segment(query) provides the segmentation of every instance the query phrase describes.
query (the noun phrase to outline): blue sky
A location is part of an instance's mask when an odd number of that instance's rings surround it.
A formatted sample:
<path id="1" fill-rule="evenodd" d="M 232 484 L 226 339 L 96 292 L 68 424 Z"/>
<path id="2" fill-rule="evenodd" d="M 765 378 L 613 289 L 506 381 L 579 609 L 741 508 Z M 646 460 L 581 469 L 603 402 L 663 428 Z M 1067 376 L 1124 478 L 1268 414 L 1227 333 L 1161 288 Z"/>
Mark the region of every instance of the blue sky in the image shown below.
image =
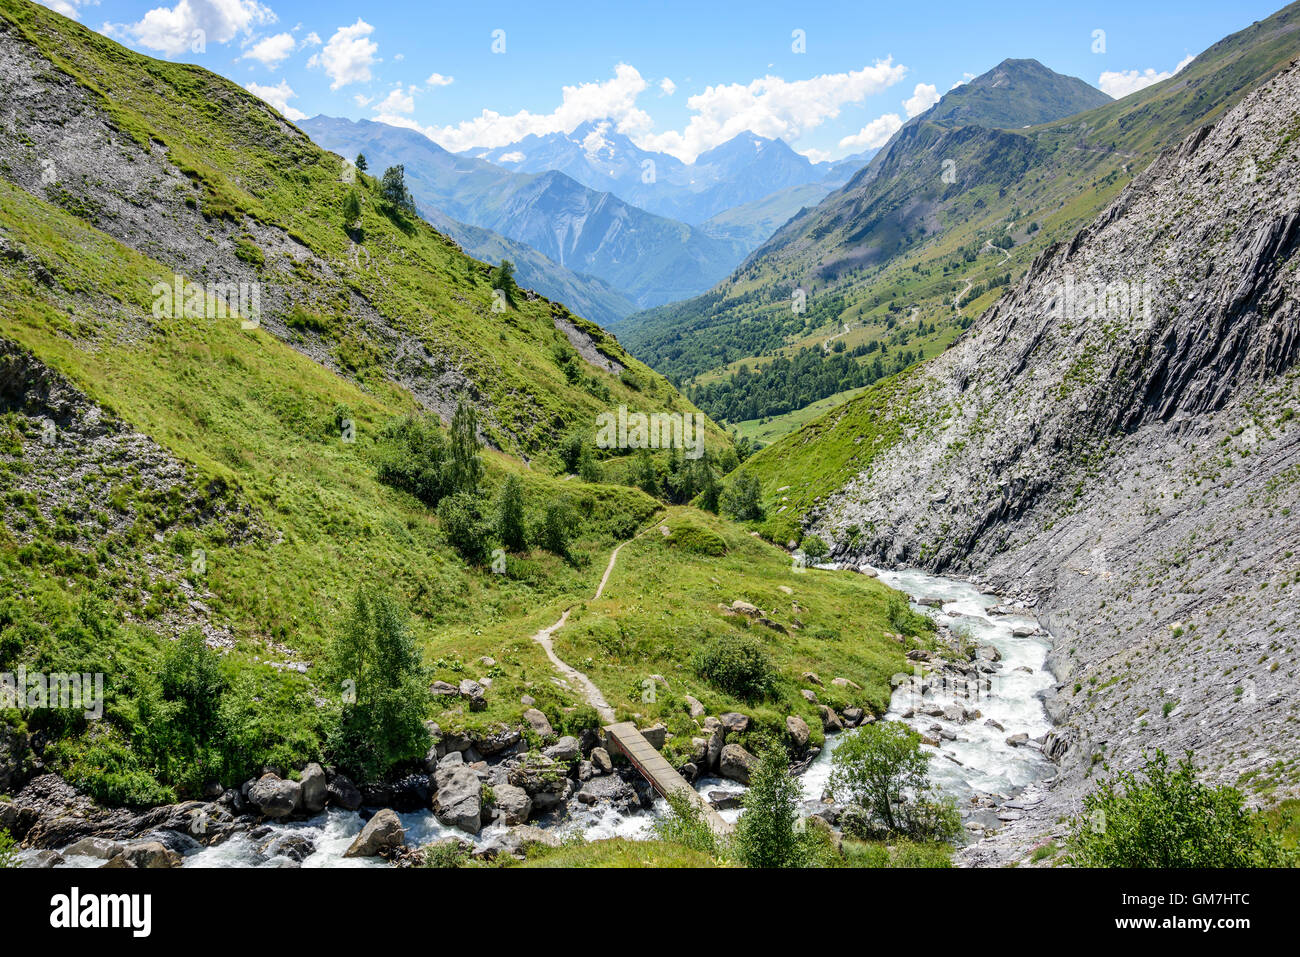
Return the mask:
<path id="1" fill-rule="evenodd" d="M 834 158 L 881 144 L 896 127 L 954 85 L 1010 57 L 1032 57 L 1119 96 L 1174 71 L 1188 57 L 1281 7 L 1280 0 L 1101 2 L 1059 5 L 1009 0 L 816 3 L 603 2 L 529 3 L 360 2 L 334 0 L 43 0 L 47 5 L 150 55 L 203 65 L 255 91 L 291 117 L 327 115 L 377 119 L 422 130 L 449 149 L 506 145 L 529 132 L 568 131 L 584 120 L 605 120 L 645 148 L 666 150 L 686 160 L 744 130 L 780 137 L 815 159 Z"/>

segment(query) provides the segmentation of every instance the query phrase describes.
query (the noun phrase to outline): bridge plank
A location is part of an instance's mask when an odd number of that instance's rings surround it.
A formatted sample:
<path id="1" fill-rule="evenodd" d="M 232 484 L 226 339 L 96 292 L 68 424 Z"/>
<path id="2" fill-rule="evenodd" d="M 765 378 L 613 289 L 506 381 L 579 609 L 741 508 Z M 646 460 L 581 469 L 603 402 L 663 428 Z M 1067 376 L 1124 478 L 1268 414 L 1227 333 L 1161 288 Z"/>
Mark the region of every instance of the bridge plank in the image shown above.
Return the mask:
<path id="1" fill-rule="evenodd" d="M 672 793 L 680 791 L 687 794 L 691 800 L 701 808 L 702 814 L 716 834 L 723 836 L 729 835 L 733 828 L 681 775 L 644 736 L 632 721 L 612 724 L 604 728 L 608 740 L 627 756 L 639 773 L 649 782 L 656 792 L 665 797 Z"/>

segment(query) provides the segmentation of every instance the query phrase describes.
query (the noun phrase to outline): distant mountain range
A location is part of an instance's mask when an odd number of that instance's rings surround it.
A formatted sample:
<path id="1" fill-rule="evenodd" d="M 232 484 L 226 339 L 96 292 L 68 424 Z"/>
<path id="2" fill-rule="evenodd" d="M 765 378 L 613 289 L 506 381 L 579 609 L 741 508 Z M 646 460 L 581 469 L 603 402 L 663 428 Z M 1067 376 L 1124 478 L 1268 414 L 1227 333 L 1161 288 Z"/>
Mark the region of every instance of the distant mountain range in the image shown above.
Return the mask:
<path id="1" fill-rule="evenodd" d="M 689 166 L 670 154 L 643 150 L 605 121 L 587 121 L 568 134 L 530 135 L 513 144 L 492 149 L 471 149 L 461 153 L 519 172 L 559 171 L 590 188 L 610 192 L 647 211 L 698 226 L 721 213 L 797 187 L 820 184 L 826 193 L 847 181 L 876 151 L 868 151 L 834 162 L 814 163 L 779 139 L 770 139 L 746 132 L 702 154 Z"/>
<path id="2" fill-rule="evenodd" d="M 613 328 L 634 353 L 665 374 L 684 380 L 740 362 L 819 342 L 851 324 L 845 347 L 902 346 L 920 347 L 915 356 L 942 350 L 978 310 L 953 306 L 988 302 L 1029 260 L 1017 250 L 1079 226 L 1086 211 L 1093 212 L 1119 187 L 1128 159 L 1137 154 L 1142 125 L 1120 125 L 1104 135 L 1096 132 L 1100 119 L 1083 128 L 1065 124 L 1067 118 L 1085 115 L 1112 116 L 1119 104 L 1082 80 L 1056 73 L 1033 59 L 1007 59 L 972 81 L 948 92 L 929 110 L 913 118 L 847 183 L 785 221 L 726 281 L 696 298 L 630 316 Z M 1187 115 L 1164 131 L 1172 142 L 1186 131 L 1184 121 L 1201 116 L 1190 103 Z M 791 296 L 798 288 L 808 296 L 803 315 L 792 315 Z M 825 390 L 809 390 L 808 401 L 824 397 Z M 1122 152 L 1115 147 L 1119 135 L 1130 143 Z"/>
<path id="3" fill-rule="evenodd" d="M 350 159 L 364 151 L 375 171 L 401 163 L 421 213 L 475 257 L 489 261 L 514 260 L 521 284 L 563 301 L 591 320 L 608 325 L 638 310 L 688 298 L 719 281 L 793 215 L 822 199 L 866 162 L 867 153 L 832 163 L 813 163 L 781 141 L 744 134 L 704 154 L 690 166 L 667 154 L 644 151 L 603 124 L 587 123 L 568 135 L 531 136 L 507 148 L 454 155 L 417 131 L 372 122 L 317 116 L 299 124 L 317 143 Z"/>

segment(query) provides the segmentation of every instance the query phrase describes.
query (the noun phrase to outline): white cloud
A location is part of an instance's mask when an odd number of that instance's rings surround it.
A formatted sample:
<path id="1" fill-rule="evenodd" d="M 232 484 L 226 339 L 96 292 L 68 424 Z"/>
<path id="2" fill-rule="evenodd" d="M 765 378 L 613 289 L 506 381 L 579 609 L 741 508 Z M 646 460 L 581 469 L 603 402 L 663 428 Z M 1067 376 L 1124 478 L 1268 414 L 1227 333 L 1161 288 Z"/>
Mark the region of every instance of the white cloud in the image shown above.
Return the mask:
<path id="1" fill-rule="evenodd" d="M 432 87 L 438 87 L 451 85 L 454 81 L 453 77 L 434 72 L 425 80 L 426 84 Z"/>
<path id="2" fill-rule="evenodd" d="M 500 158 L 500 162 L 505 163 L 520 163 L 526 158 L 524 153 L 520 151 L 512 151 L 502 155 Z"/>
<path id="3" fill-rule="evenodd" d="M 1189 54 L 1177 64 L 1172 72 L 1157 72 L 1153 67 L 1142 71 L 1135 70 L 1123 71 L 1108 71 L 1101 73 L 1098 85 L 1103 92 L 1115 99 L 1122 98 L 1146 87 L 1169 78 L 1183 69 L 1194 59 L 1194 55 Z"/>
<path id="4" fill-rule="evenodd" d="M 291 33 L 285 32 L 261 40 L 254 44 L 243 53 L 240 59 L 252 59 L 257 60 L 269 68 L 273 68 L 289 56 L 295 48 L 296 43 Z"/>
<path id="5" fill-rule="evenodd" d="M 296 121 L 306 118 L 307 114 L 288 105 L 288 100 L 296 97 L 296 93 L 290 88 L 286 80 L 282 79 L 278 85 L 272 86 L 249 83 L 244 87 L 277 109 L 283 116 L 292 121 Z"/>
<path id="6" fill-rule="evenodd" d="M 975 74 L 964 71 L 962 79 L 955 82 L 950 88 L 950 90 L 956 89 L 961 86 L 969 82 L 975 78 Z"/>
<path id="7" fill-rule="evenodd" d="M 913 96 L 902 102 L 909 119 L 914 117 L 926 111 L 941 99 L 936 87 L 932 84 L 918 83 L 914 89 Z"/>
<path id="8" fill-rule="evenodd" d="M 71 19 L 79 19 L 80 7 L 95 6 L 99 5 L 99 0 L 37 0 L 39 2 L 60 14 Z"/>
<path id="9" fill-rule="evenodd" d="M 667 96 L 671 96 L 676 92 L 677 86 L 670 78 L 664 77 L 660 82 L 659 87 L 663 94 Z"/>
<path id="10" fill-rule="evenodd" d="M 825 162 L 831 159 L 832 154 L 828 151 L 815 148 L 809 148 L 800 152 L 814 164 Z"/>
<path id="11" fill-rule="evenodd" d="M 353 97 L 354 101 L 358 106 L 363 108 L 367 106 L 373 101 L 374 97 L 361 94 L 355 94 Z"/>
<path id="12" fill-rule="evenodd" d="M 255 27 L 278 22 L 275 13 L 268 7 L 254 0 L 180 0 L 173 8 L 159 7 L 149 10 L 139 22 L 128 24 L 105 23 L 104 32 L 110 35 L 131 40 L 146 48 L 174 55 L 192 50 L 200 37 L 206 43 L 226 43 L 241 35 L 249 36 Z"/>
<path id="13" fill-rule="evenodd" d="M 368 39 L 374 28 L 359 17 L 354 25 L 338 28 L 323 49 L 308 61 L 308 67 L 321 66 L 331 79 L 331 89 L 336 90 L 343 86 L 357 82 L 369 82 L 372 78 L 371 67 L 376 61 L 377 44 Z"/>
<path id="14" fill-rule="evenodd" d="M 404 61 L 405 57 L 403 53 L 396 53 L 393 58 L 395 62 L 399 62 Z"/>
<path id="15" fill-rule="evenodd" d="M 478 117 L 454 125 L 424 130 L 428 136 L 446 148 L 458 152 L 475 146 L 491 148 L 508 145 L 530 134 L 543 135 L 555 132 L 570 132 L 585 121 L 603 119 L 613 120 L 619 133 L 648 130 L 651 122 L 649 115 L 635 106 L 637 96 L 646 89 L 647 83 L 635 68 L 626 64 L 618 64 L 613 78 L 603 82 L 563 86 L 560 105 L 551 113 L 535 114 L 525 110 L 507 116 L 485 108 Z"/>
<path id="16" fill-rule="evenodd" d="M 415 87 L 408 87 L 405 93 L 399 85 L 394 89 L 374 108 L 376 113 L 383 114 L 413 114 Z"/>
<path id="17" fill-rule="evenodd" d="M 688 99 L 687 104 L 695 113 L 684 130 L 642 136 L 637 142 L 642 148 L 662 150 L 690 163 L 702 152 L 747 131 L 769 138 L 781 138 L 790 143 L 828 119 L 836 118 L 843 106 L 860 102 L 903 79 L 907 67 L 895 65 L 890 57 L 857 71 L 815 76 L 805 80 L 789 81 L 771 75 L 743 84 L 711 86 Z"/>
<path id="18" fill-rule="evenodd" d="M 320 46 L 323 42 L 319 34 L 313 31 L 306 36 L 302 42 L 302 47 L 309 47 Z"/>
<path id="19" fill-rule="evenodd" d="M 486 109 L 472 119 L 441 127 L 423 127 L 396 111 L 384 111 L 377 120 L 418 130 L 451 151 L 507 146 L 531 134 L 569 133 L 586 121 L 607 121 L 612 129 L 630 137 L 640 148 L 665 152 L 691 163 L 700 153 L 746 132 L 791 142 L 836 116 L 844 106 L 858 103 L 902 80 L 908 69 L 887 58 L 857 71 L 820 75 L 792 82 L 771 74 L 747 83 L 712 86 L 686 100 L 693 114 L 684 129 L 653 133 L 651 116 L 637 106 L 638 97 L 649 88 L 649 83 L 631 64 L 619 63 L 611 79 L 562 87 L 561 103 L 550 113 L 522 111 L 507 115 Z M 882 118 L 851 139 L 885 141 L 895 128 Z M 917 86 L 914 96 L 938 95 L 932 86 Z"/>
<path id="20" fill-rule="evenodd" d="M 842 149 L 857 151 L 882 147 L 903 125 L 902 118 L 893 112 L 881 116 L 867 124 L 856 134 L 847 136 L 840 140 L 838 146 Z"/>

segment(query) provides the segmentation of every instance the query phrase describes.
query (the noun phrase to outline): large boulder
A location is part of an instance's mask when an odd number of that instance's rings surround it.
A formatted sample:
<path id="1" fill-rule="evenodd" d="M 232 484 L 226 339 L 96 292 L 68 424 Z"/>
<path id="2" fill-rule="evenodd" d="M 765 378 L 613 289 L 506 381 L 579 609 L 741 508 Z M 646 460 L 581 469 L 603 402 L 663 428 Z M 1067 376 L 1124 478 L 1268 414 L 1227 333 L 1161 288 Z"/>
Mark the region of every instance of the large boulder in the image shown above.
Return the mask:
<path id="1" fill-rule="evenodd" d="M 612 759 L 608 751 L 602 747 L 597 747 L 592 749 L 591 754 L 591 762 L 595 771 L 600 774 L 605 775 L 610 774 L 613 769 Z"/>
<path id="2" fill-rule="evenodd" d="M 347 810 L 356 810 L 361 807 L 362 801 L 361 792 L 347 776 L 338 772 L 330 775 L 327 790 L 327 803 L 331 806 Z"/>
<path id="3" fill-rule="evenodd" d="M 564 763 L 571 762 L 579 758 L 581 752 L 579 742 L 575 737 L 566 735 L 553 745 L 542 750 L 542 755 L 554 761 Z"/>
<path id="4" fill-rule="evenodd" d="M 147 841 L 127 845 L 120 855 L 130 867 L 145 869 L 159 869 L 179 867 L 181 863 L 181 855 L 167 848 L 160 841 Z"/>
<path id="5" fill-rule="evenodd" d="M 250 786 L 247 797 L 251 804 L 264 816 L 275 819 L 287 817 L 301 806 L 301 787 L 298 782 L 280 779 L 274 774 L 266 773 Z"/>
<path id="6" fill-rule="evenodd" d="M 345 852 L 344 856 L 349 858 L 378 856 L 383 850 L 394 850 L 404 845 L 405 833 L 397 814 L 393 810 L 385 808 L 372 817 Z"/>
<path id="7" fill-rule="evenodd" d="M 477 834 L 482 825 L 482 785 L 477 775 L 471 768 L 465 765 L 451 767 L 445 778 L 439 768 L 438 788 L 433 804 L 433 810 L 439 821 L 448 826 L 452 826 L 471 834 Z"/>
<path id="8" fill-rule="evenodd" d="M 524 711 L 522 717 L 534 733 L 544 739 L 548 739 L 555 734 L 551 724 L 545 714 L 538 709 L 530 707 Z"/>
<path id="9" fill-rule="evenodd" d="M 821 719 L 824 731 L 828 733 L 838 732 L 843 730 L 843 724 L 840 718 L 829 706 L 823 704 L 817 706 Z"/>
<path id="10" fill-rule="evenodd" d="M 534 810 L 541 812 L 549 811 L 564 802 L 573 791 L 564 766 L 545 756 L 530 756 L 508 771 L 508 783 L 522 788 L 532 797 Z"/>
<path id="11" fill-rule="evenodd" d="M 269 840 L 259 846 L 258 852 L 264 859 L 283 858 L 300 864 L 308 857 L 315 852 L 315 845 L 313 841 L 308 835 L 294 831 L 274 836 Z"/>
<path id="12" fill-rule="evenodd" d="M 688 707 L 691 718 L 698 719 L 704 716 L 706 712 L 704 705 L 696 698 L 686 693 L 684 700 Z"/>
<path id="13" fill-rule="evenodd" d="M 719 771 L 722 776 L 739 782 L 748 786 L 750 778 L 750 771 L 755 757 L 738 744 L 728 743 L 722 748 L 719 760 Z"/>
<path id="14" fill-rule="evenodd" d="M 719 720 L 727 733 L 743 733 L 748 729 L 750 721 L 749 717 L 743 714 L 736 712 L 728 712 L 720 715 Z"/>
<path id="15" fill-rule="evenodd" d="M 508 825 L 516 825 L 526 823 L 532 811 L 532 800 L 524 789 L 510 784 L 500 784 L 493 787 L 493 800 L 496 807 L 500 810 L 503 822 Z"/>
<path id="16" fill-rule="evenodd" d="M 91 836 L 82 839 L 64 849 L 63 854 L 70 856 L 81 856 L 90 857 L 102 860 L 109 860 L 121 853 L 124 846 L 119 842 L 102 837 Z"/>
<path id="17" fill-rule="evenodd" d="M 324 809 L 327 797 L 328 781 L 324 770 L 319 763 L 308 763 L 301 775 L 300 786 L 301 802 L 304 810 L 310 813 L 318 813 Z"/>
<path id="18" fill-rule="evenodd" d="M 805 720 L 795 714 L 786 717 L 786 728 L 796 747 L 802 749 L 806 747 L 810 739 L 811 731 Z"/>
<path id="19" fill-rule="evenodd" d="M 712 771 L 718 768 L 721 754 L 725 741 L 725 730 L 718 719 L 710 717 L 705 719 L 705 729 L 708 734 L 707 743 L 706 766 L 707 770 Z"/>

